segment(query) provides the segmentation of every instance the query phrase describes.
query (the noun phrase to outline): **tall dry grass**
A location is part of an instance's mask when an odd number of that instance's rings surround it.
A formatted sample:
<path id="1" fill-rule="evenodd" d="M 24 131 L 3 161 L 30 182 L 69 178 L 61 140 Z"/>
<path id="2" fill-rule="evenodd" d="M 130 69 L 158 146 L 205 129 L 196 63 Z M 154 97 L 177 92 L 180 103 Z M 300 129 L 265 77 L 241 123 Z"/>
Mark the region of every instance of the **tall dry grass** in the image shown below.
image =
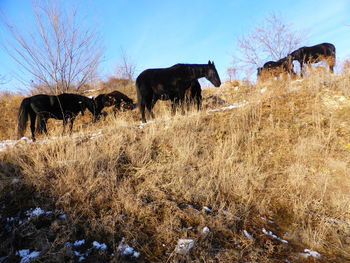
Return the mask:
<path id="1" fill-rule="evenodd" d="M 140 262 L 175 262 L 179 260 L 198 262 L 284 262 L 288 260 L 292 262 L 346 262 L 350 257 L 350 180 L 349 176 L 350 120 L 349 75 L 335 76 L 323 72 L 312 74 L 302 81 L 287 82 L 272 81 L 249 87 L 209 89 L 202 92 L 205 98 L 216 96 L 222 99 L 228 104 L 248 102 L 245 106 L 225 111 L 209 111 L 214 105 L 208 102 L 202 112 L 191 111 L 185 115 L 171 116 L 168 105 L 164 102 L 157 105 L 155 120 L 144 126 L 139 126 L 139 112 L 124 112 L 95 124 L 77 126 L 72 136 L 63 136 L 38 143 L 22 144 L 1 154 L 2 160 L 16 168 L 13 176 L 18 176 L 38 194 L 47 197 L 50 205 L 63 210 L 69 215 L 70 224 L 66 238 L 62 237 L 51 247 L 50 253 L 62 253 L 63 243 L 74 238 L 86 238 L 103 240 L 113 251 L 123 237 L 141 253 Z M 186 259 L 172 252 L 179 238 L 196 238 L 195 248 Z M 299 254 L 305 248 L 316 250 L 323 255 L 320 259 L 303 259 Z M 281 238 L 288 240 L 289 244 L 284 244 L 264 234 L 261 227 L 269 229 Z M 210 228 L 210 234 L 204 237 L 201 230 L 206 226 Z M 255 238 L 251 241 L 242 233 L 245 229 Z M 210 207 L 211 212 L 202 211 L 204 206 Z M 269 223 L 261 217 L 272 219 L 275 223 Z M 59 135 L 59 131 L 52 130 L 52 135 Z"/>

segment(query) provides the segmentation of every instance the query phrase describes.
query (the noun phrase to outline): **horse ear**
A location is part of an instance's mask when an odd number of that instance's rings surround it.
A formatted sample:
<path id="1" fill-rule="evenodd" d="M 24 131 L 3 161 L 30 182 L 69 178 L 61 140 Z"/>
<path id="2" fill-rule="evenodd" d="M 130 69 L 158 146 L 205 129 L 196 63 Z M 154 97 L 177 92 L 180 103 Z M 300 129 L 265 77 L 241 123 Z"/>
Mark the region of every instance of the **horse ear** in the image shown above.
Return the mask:
<path id="1" fill-rule="evenodd" d="M 211 61 L 209 59 L 208 64 L 211 65 Z"/>

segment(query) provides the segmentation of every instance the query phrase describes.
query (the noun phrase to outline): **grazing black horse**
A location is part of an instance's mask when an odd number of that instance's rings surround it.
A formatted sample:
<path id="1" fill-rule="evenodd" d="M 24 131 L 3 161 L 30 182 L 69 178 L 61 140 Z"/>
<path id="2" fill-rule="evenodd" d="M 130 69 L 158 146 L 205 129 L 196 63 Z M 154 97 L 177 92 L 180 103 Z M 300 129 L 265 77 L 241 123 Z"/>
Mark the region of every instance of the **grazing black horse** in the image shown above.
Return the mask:
<path id="1" fill-rule="evenodd" d="M 209 61 L 208 64 L 177 64 L 168 68 L 148 69 L 142 72 L 136 79 L 136 88 L 138 99 L 138 103 L 142 118 L 142 122 L 146 123 L 145 112 L 146 107 L 153 119 L 154 115 L 152 109 L 158 99 L 169 99 L 173 102 L 173 106 L 183 102 L 185 98 L 185 90 L 189 87 L 185 84 L 202 77 L 207 78 L 214 86 L 219 87 L 221 84 L 220 78 L 215 67 L 214 63 Z"/>
<path id="2" fill-rule="evenodd" d="M 269 61 L 264 64 L 263 67 L 259 67 L 257 70 L 257 76 L 258 78 L 275 77 L 277 78 L 282 74 L 284 77 L 288 75 L 292 76 L 296 75 L 293 69 L 293 62 L 292 64 L 288 57 L 284 57 L 286 58 L 279 59 L 278 61 Z"/>
<path id="3" fill-rule="evenodd" d="M 51 118 L 62 120 L 64 129 L 69 119 L 70 123 L 70 132 L 72 129 L 74 120 L 80 111 L 83 114 L 86 108 L 94 115 L 96 121 L 99 112 L 96 112 L 95 108 L 95 104 L 93 100 L 82 95 L 66 93 L 58 95 L 48 95 L 42 94 L 36 95 L 23 99 L 18 112 L 18 138 L 23 137 L 26 127 L 28 116 L 29 115 L 31 123 L 30 125 L 33 142 L 35 139 L 35 127 L 36 119 L 37 117 L 37 131 L 40 132 L 44 131 L 47 134 L 46 124 L 48 119 Z"/>
<path id="4" fill-rule="evenodd" d="M 294 51 L 288 55 L 288 57 L 291 62 L 295 60 L 296 60 L 300 63 L 301 75 L 302 77 L 303 73 L 303 66 L 306 64 L 310 64 L 318 62 L 325 61 L 328 65 L 331 73 L 332 71 L 332 74 L 334 70 L 334 66 L 336 62 L 336 50 L 334 45 L 330 43 L 324 43 L 313 46 L 307 47 L 302 47 Z"/>
<path id="5" fill-rule="evenodd" d="M 137 105 L 133 103 L 133 100 L 124 94 L 118 91 L 113 91 L 113 92 L 106 94 L 99 94 L 95 99 L 96 111 L 100 113 L 104 107 L 115 106 L 113 107 L 117 110 L 121 110 L 121 108 L 125 109 L 126 110 L 131 110 L 135 108 L 136 106 Z"/>

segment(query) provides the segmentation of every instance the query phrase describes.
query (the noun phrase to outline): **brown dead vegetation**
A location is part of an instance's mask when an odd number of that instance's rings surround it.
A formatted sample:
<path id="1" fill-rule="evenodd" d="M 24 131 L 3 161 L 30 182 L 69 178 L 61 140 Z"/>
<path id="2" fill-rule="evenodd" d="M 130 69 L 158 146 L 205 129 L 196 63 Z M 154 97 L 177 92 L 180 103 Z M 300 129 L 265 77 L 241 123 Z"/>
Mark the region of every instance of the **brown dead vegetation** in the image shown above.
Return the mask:
<path id="1" fill-rule="evenodd" d="M 350 197 L 349 192 L 350 110 L 349 75 L 332 75 L 322 72 L 297 81 L 277 81 L 261 83 L 256 86 L 212 88 L 203 91 L 203 98 L 218 97 L 223 104 L 212 102 L 201 113 L 194 110 L 184 115 L 171 116 L 167 102 L 161 102 L 156 109 L 156 120 L 140 127 L 138 111 L 124 112 L 91 125 L 88 119 L 80 118 L 82 124 L 75 126 L 73 136 L 61 136 L 36 143 L 24 143 L 0 153 L 1 160 L 0 219 L 4 227 L 1 231 L 0 257 L 7 256 L 10 263 L 18 261 L 15 251 L 26 248 L 41 251 L 40 260 L 44 262 L 78 261 L 73 251 L 65 246 L 65 242 L 86 239 L 86 248 L 95 240 L 107 244 L 107 251 L 91 250 L 86 259 L 91 262 L 288 262 L 345 262 L 350 260 Z M 195 239 L 195 246 L 187 256 L 174 253 L 177 241 L 182 238 Z M 137 259 L 121 256 L 117 248 L 122 239 L 141 254 Z M 23 212 L 36 207 L 52 212 L 27 221 Z M 312 249 L 322 254 L 321 258 L 303 258 L 304 249 Z M 262 227 L 289 243 L 288 244 L 263 233 Z M 60 123 L 50 130 L 50 135 L 60 135 Z M 213 109 L 231 105 L 242 105 L 221 111 L 209 111 Z M 5 129 L 0 132 L 5 139 L 12 132 Z M 211 230 L 206 236 L 201 232 L 206 226 Z M 14 106 L 17 97 L 6 100 Z M 130 89 L 126 95 L 136 99 Z M 65 219 L 58 218 L 61 213 L 68 215 Z M 20 216 L 25 224 L 18 224 Z M 245 231 L 251 235 L 252 240 L 245 235 Z M 4 229 L 10 224 L 12 231 Z M 10 107 L 5 107 L 11 117 Z M 16 218 L 9 223 L 9 217 Z"/>

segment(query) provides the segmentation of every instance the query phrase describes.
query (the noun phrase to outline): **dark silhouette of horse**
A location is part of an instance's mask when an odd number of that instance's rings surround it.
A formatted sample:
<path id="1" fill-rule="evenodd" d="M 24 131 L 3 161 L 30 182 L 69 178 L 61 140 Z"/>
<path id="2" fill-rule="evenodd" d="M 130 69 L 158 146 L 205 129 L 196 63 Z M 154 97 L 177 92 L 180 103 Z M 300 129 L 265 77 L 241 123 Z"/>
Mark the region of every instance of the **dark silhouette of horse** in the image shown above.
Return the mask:
<path id="1" fill-rule="evenodd" d="M 170 99 L 173 102 L 173 111 L 176 105 L 183 104 L 185 97 L 185 90 L 189 87 L 185 84 L 202 77 L 207 78 L 214 86 L 219 87 L 221 84 L 220 78 L 215 67 L 214 63 L 209 61 L 208 64 L 177 64 L 168 68 L 148 69 L 142 72 L 136 79 L 136 88 L 138 100 L 138 103 L 142 118 L 142 122 L 146 123 L 145 112 L 146 107 L 148 111 L 153 119 L 154 115 L 152 111 L 153 107 L 158 100 Z"/>
<path id="2" fill-rule="evenodd" d="M 334 73 L 334 66 L 336 62 L 336 50 L 334 45 L 330 43 L 324 43 L 309 47 L 305 46 L 300 48 L 294 51 L 288 55 L 288 57 L 291 62 L 295 60 L 296 60 L 300 63 L 301 75 L 302 77 L 303 75 L 303 66 L 306 64 L 310 64 L 319 62 L 323 61 L 327 63 L 329 67 L 330 72 Z"/>
<path id="3" fill-rule="evenodd" d="M 121 110 L 121 108 L 127 110 L 131 110 L 135 108 L 136 106 L 137 105 L 133 103 L 133 100 L 124 94 L 118 91 L 113 91 L 113 92 L 106 94 L 99 94 L 95 99 L 96 111 L 100 113 L 104 107 L 114 106 L 115 111 L 116 110 Z"/>
<path id="4" fill-rule="evenodd" d="M 198 80 L 194 80 L 190 82 L 189 86 L 185 91 L 185 102 L 187 105 L 188 106 L 191 104 L 193 104 L 197 106 L 197 110 L 199 110 L 201 109 L 202 101 L 201 88 L 200 84 Z"/>
<path id="5" fill-rule="evenodd" d="M 41 94 L 22 99 L 18 114 L 18 138 L 23 137 L 25 130 L 29 114 L 32 138 L 35 142 L 35 125 L 37 120 L 37 131 L 40 133 L 44 131 L 47 134 L 46 124 L 48 119 L 51 118 L 63 120 L 64 131 L 68 120 L 70 123 L 70 131 L 72 131 L 73 123 L 80 111 L 83 115 L 86 108 L 94 115 L 95 120 L 99 113 L 95 108 L 95 104 L 93 100 L 87 97 L 81 95 L 65 93 L 58 95 L 49 95 Z"/>
<path id="6" fill-rule="evenodd" d="M 258 79 L 264 80 L 272 77 L 275 78 L 279 78 L 282 74 L 283 78 L 289 77 L 288 76 L 288 75 L 292 77 L 295 76 L 293 65 L 287 56 L 284 58 L 280 59 L 277 61 L 269 61 L 264 64 L 263 67 L 259 67 L 257 70 L 257 75 Z"/>

